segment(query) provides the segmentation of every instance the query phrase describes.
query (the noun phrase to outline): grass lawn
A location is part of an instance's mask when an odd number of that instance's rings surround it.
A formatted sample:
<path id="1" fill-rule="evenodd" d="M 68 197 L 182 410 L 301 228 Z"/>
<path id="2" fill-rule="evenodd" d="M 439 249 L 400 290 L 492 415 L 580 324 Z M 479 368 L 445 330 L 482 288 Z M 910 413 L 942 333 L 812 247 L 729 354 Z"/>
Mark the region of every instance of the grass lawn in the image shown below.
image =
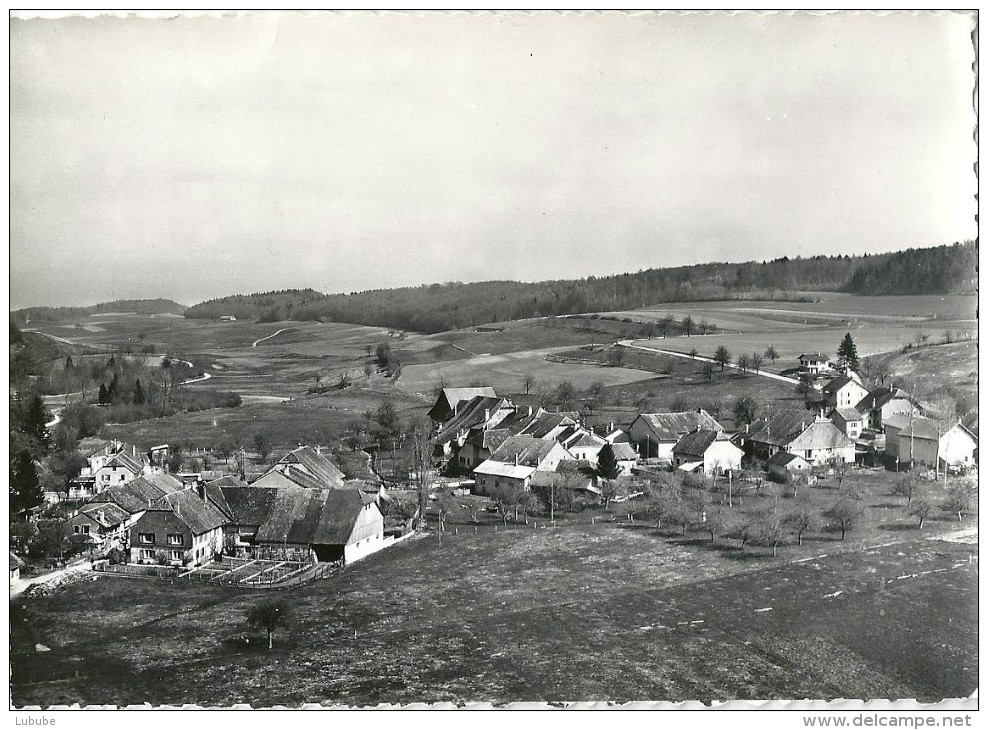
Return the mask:
<path id="1" fill-rule="evenodd" d="M 785 547 L 776 559 L 764 546 L 739 551 L 723 539 L 712 546 L 700 533 L 682 538 L 647 524 L 588 523 L 588 515 L 563 519 L 556 528 L 449 525 L 458 535 L 418 537 L 364 560 L 332 578 L 283 595 L 292 603 L 292 625 L 275 634 L 275 649 L 269 654 L 260 635 L 245 646 L 239 641 L 245 609 L 262 595 L 207 585 L 102 577 L 12 605 L 13 704 L 92 703 L 298 704 L 305 701 L 366 705 L 387 702 L 487 700 L 722 700 L 738 698 L 915 698 L 926 700 L 968 695 L 977 688 L 977 546 L 929 539 L 935 532 L 958 528 L 957 521 L 935 521 L 923 534 L 907 523 L 901 503 L 883 494 L 889 477 L 864 472 L 874 516 L 842 542 L 828 533 L 815 533 L 800 547 Z M 35 652 L 36 642 L 52 650 Z"/>

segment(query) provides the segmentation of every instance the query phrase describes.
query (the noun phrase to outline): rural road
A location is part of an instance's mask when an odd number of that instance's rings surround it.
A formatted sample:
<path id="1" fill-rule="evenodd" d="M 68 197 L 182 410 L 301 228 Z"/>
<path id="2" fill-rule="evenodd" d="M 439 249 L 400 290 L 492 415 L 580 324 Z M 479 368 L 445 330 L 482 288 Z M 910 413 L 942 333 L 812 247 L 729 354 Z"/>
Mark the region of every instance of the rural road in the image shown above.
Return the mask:
<path id="1" fill-rule="evenodd" d="M 282 328 L 272 334 L 257 340 L 252 343 L 251 347 L 257 347 L 259 343 L 264 341 L 275 337 L 279 334 L 293 328 Z"/>
<path id="2" fill-rule="evenodd" d="M 33 585 L 37 585 L 60 579 L 68 575 L 89 570 L 91 563 L 87 560 L 63 568 L 28 579 L 20 580 L 10 584 L 9 591 L 9 596 L 12 599 L 20 595 Z"/>
<path id="3" fill-rule="evenodd" d="M 663 349 L 643 346 L 634 344 L 632 340 L 624 340 L 617 343 L 618 345 L 632 349 L 661 354 L 716 364 L 719 364 L 712 358 L 699 355 L 693 357 L 686 353 Z M 755 371 L 749 370 L 746 372 L 771 379 L 796 385 L 800 382 L 797 379 L 759 370 Z M 734 364 L 727 364 L 727 367 L 737 370 L 740 369 Z"/>

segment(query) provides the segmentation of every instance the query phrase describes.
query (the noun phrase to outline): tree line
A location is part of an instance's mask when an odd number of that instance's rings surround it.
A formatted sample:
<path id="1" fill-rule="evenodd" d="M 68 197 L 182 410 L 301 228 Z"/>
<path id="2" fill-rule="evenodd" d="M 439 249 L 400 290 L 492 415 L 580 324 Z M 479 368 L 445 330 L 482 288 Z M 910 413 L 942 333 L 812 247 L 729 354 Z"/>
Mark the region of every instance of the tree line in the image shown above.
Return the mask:
<path id="1" fill-rule="evenodd" d="M 257 320 L 335 321 L 432 333 L 508 320 L 640 308 L 662 303 L 767 296 L 780 292 L 813 291 L 840 291 L 864 294 L 887 294 L 966 293 L 975 291 L 976 242 L 971 241 L 930 249 L 916 249 L 879 255 L 847 256 L 782 257 L 770 261 L 737 263 L 711 263 L 640 271 L 621 275 L 528 283 L 512 281 L 454 282 L 341 294 L 325 295 L 310 289 L 278 291 L 226 297 L 202 302 L 184 311 L 187 318 L 216 319 L 224 315 Z"/>

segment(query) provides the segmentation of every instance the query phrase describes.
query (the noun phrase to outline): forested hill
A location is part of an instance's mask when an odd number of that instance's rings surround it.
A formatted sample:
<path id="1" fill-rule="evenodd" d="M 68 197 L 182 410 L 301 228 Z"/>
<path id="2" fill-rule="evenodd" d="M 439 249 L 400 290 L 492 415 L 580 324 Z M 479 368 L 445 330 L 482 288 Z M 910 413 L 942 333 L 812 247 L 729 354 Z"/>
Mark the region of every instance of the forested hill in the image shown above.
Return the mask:
<path id="1" fill-rule="evenodd" d="M 977 282 L 977 246 L 973 241 L 928 249 L 912 249 L 895 253 L 857 257 L 782 258 L 766 262 L 716 263 L 640 271 L 632 274 L 530 283 L 507 281 L 438 284 L 346 294 L 324 295 L 311 289 L 231 296 L 198 304 L 185 311 L 186 318 L 216 318 L 231 314 L 239 319 L 336 321 L 426 332 L 437 332 L 503 320 L 586 312 L 633 309 L 665 302 L 699 301 L 741 297 L 778 296 L 801 291 L 839 291 L 862 294 L 926 294 L 975 293 Z"/>
<path id="2" fill-rule="evenodd" d="M 10 318 L 20 323 L 30 322 L 65 322 L 96 314 L 119 313 L 160 314 L 184 314 L 186 307 L 168 299 L 148 299 L 146 300 L 117 300 L 84 307 L 34 307 L 10 311 Z"/>

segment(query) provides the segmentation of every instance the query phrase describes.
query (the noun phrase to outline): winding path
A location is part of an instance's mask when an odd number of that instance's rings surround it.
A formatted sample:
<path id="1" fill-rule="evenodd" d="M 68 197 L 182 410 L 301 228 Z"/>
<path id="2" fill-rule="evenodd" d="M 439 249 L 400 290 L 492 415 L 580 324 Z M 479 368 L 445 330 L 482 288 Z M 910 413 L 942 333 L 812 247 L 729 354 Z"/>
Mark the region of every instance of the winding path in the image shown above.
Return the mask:
<path id="1" fill-rule="evenodd" d="M 252 343 L 251 347 L 257 347 L 259 343 L 264 341 L 275 337 L 280 334 L 294 328 L 283 328 L 272 334 L 257 340 Z"/>
<path id="2" fill-rule="evenodd" d="M 630 340 L 624 340 L 617 343 L 619 345 L 626 348 L 639 350 L 653 353 L 666 355 L 716 364 L 719 364 L 712 358 L 700 355 L 692 356 L 686 353 L 658 348 L 648 347 L 635 344 Z M 746 373 L 755 375 L 795 385 L 800 384 L 797 379 L 761 370 L 747 370 Z M 726 367 L 739 370 L 736 364 L 730 363 Z"/>
<path id="3" fill-rule="evenodd" d="M 90 567 L 90 561 L 85 560 L 57 570 L 30 578 L 16 581 L 10 584 L 9 591 L 9 595 L 11 599 L 19 596 L 31 586 L 45 583 L 62 578 L 68 575 L 88 570 Z"/>

